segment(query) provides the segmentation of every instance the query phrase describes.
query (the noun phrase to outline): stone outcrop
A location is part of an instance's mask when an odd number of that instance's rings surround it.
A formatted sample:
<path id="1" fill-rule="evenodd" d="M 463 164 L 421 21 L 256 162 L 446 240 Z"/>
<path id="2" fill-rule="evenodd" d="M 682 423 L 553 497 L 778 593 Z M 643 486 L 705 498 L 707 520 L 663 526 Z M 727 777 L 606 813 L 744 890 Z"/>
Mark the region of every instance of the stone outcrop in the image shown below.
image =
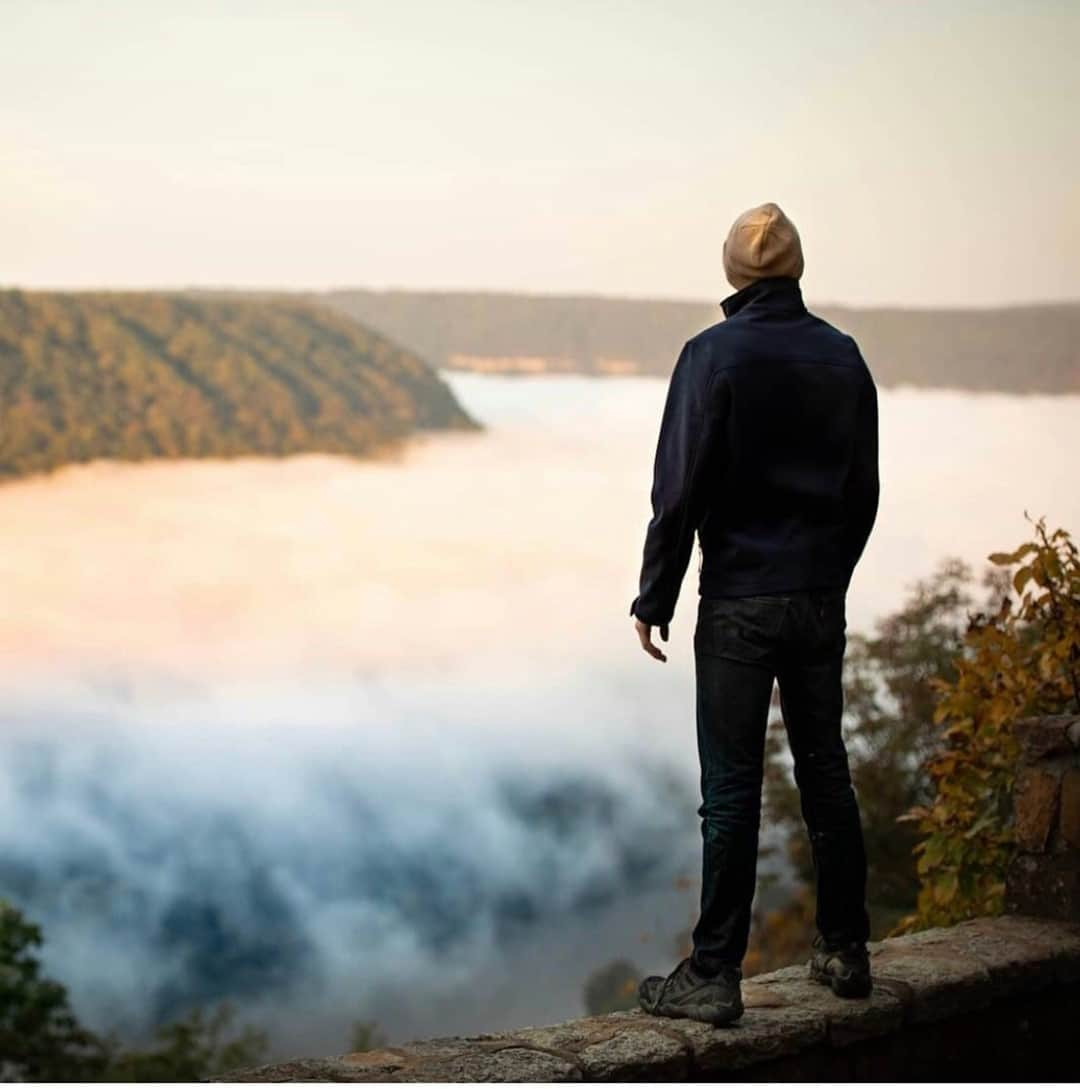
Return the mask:
<path id="1" fill-rule="evenodd" d="M 1019 1024 L 1031 1016 L 1024 998 L 1050 998 L 1070 1019 L 1068 1033 L 1074 1032 L 1080 1010 L 1080 925 L 1007 914 L 870 944 L 875 986 L 869 999 L 843 1000 L 809 979 L 804 964 L 745 979 L 743 989 L 746 1012 L 736 1024 L 717 1029 L 703 1023 L 656 1018 L 636 1010 L 505 1033 L 429 1040 L 328 1058 L 277 1063 L 231 1073 L 218 1080 L 263 1082 L 294 1081 L 410 1082 L 415 1081 L 582 1081 L 785 1080 L 805 1071 L 816 1079 L 865 1080 L 881 1069 L 904 1081 L 937 1054 L 926 1073 L 985 1069 L 993 1043 L 1004 1043 L 1002 1013 L 1007 1013 L 1009 1048 L 1018 1047 Z M 975 1037 L 962 1044 L 957 1040 L 958 1022 L 966 1018 Z M 932 1048 L 923 1027 L 950 1029 Z M 986 1025 L 997 1025 L 998 1040 L 986 1039 Z M 907 1040 L 913 1051 L 905 1057 L 895 1038 Z M 990 1073 L 1001 1070 L 1000 1060 L 993 1060 Z"/>
<path id="2" fill-rule="evenodd" d="M 1024 765 L 1018 771 L 1014 796 L 1016 850 L 1008 871 L 1006 885 L 1006 910 L 1066 920 L 1080 920 L 1080 715 L 1056 715 L 1021 720 L 1013 725 L 1020 742 Z"/>
<path id="3" fill-rule="evenodd" d="M 1015 782 L 1015 830 L 1018 847 L 1006 880 L 1007 913 L 869 944 L 874 988 L 868 999 L 844 1000 L 808 978 L 805 963 L 743 980 L 744 1017 L 723 1028 L 631 1011 L 496 1034 L 435 1039 L 326 1058 L 277 1062 L 220 1076 L 220 1081 L 448 1082 L 678 1081 L 1069 1080 L 1076 1078 L 1076 1033 L 1080 1023 L 1080 715 L 1033 718 L 1017 724 L 1024 762 Z"/>

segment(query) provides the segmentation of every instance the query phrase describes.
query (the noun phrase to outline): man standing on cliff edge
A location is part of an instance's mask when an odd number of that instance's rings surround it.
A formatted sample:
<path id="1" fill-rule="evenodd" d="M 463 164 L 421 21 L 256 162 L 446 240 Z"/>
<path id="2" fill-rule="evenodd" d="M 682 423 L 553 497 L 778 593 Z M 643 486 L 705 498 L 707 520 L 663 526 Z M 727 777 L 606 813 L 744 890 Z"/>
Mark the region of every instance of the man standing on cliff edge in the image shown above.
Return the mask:
<path id="1" fill-rule="evenodd" d="M 639 591 L 630 608 L 643 649 L 660 662 L 667 658 L 651 637 L 654 626 L 665 642 L 696 531 L 701 549 L 698 610 L 694 638 L 697 737 L 701 772 L 703 859 L 700 915 L 692 934 L 693 951 L 666 977 L 651 976 L 640 983 L 639 1003 L 648 1013 L 725 1024 L 743 1015 L 740 984 L 755 891 L 765 738 L 773 685 L 776 680 L 816 874 L 818 932 L 808 974 L 847 998 L 870 994 L 865 854 L 860 817 L 841 729 L 847 588 L 876 518 L 879 493 L 876 385 L 855 341 L 806 309 L 799 284 L 805 263 L 796 227 L 774 202 L 745 211 L 732 226 L 722 250 L 725 273 L 735 291 L 720 303 L 726 319 L 687 341 L 673 369 L 660 427 Z"/>

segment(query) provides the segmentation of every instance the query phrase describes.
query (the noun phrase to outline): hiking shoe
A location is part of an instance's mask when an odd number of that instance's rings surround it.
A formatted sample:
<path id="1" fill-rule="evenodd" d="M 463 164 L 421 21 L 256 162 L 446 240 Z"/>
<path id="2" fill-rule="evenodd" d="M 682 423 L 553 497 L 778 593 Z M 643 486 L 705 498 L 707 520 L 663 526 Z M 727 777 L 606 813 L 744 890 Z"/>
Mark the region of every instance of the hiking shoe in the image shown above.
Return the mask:
<path id="1" fill-rule="evenodd" d="M 724 1025 L 737 1019 L 744 1013 L 740 986 L 741 970 L 736 967 L 726 967 L 716 976 L 702 976 L 691 966 L 690 957 L 685 957 L 667 977 L 651 976 L 641 981 L 638 994 L 640 1007 L 646 1012 L 656 1016 L 693 1019 L 716 1025 Z"/>
<path id="2" fill-rule="evenodd" d="M 809 962 L 810 979 L 830 986 L 836 995 L 847 998 L 866 997 L 871 993 L 872 985 L 868 951 L 864 943 L 854 942 L 832 949 L 827 948 L 823 938 L 820 934 L 815 937 L 813 944 L 816 951 Z"/>

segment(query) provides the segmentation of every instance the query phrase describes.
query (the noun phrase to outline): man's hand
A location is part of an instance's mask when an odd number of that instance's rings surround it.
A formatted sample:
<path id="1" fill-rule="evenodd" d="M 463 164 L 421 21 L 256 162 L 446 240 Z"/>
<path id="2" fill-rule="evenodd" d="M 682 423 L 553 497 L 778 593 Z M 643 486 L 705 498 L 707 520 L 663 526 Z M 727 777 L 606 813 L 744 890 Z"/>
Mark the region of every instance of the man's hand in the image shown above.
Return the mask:
<path id="1" fill-rule="evenodd" d="M 652 657 L 663 662 L 667 661 L 666 655 L 652 642 L 652 625 L 646 623 L 639 619 L 635 618 L 635 627 L 643 649 Z M 668 642 L 669 629 L 668 624 L 661 624 L 659 628 L 660 640 Z"/>

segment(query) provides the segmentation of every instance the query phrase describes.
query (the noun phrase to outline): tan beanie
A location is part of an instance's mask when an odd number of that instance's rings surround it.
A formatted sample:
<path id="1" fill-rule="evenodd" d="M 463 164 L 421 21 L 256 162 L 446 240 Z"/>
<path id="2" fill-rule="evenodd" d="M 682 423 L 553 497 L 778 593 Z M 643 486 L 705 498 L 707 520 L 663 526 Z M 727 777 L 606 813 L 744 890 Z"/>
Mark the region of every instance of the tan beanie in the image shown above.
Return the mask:
<path id="1" fill-rule="evenodd" d="M 739 290 L 758 279 L 774 276 L 800 277 L 805 269 L 800 238 L 794 225 L 776 203 L 768 202 L 744 212 L 735 220 L 724 243 L 723 258 L 726 277 L 734 288 Z"/>

